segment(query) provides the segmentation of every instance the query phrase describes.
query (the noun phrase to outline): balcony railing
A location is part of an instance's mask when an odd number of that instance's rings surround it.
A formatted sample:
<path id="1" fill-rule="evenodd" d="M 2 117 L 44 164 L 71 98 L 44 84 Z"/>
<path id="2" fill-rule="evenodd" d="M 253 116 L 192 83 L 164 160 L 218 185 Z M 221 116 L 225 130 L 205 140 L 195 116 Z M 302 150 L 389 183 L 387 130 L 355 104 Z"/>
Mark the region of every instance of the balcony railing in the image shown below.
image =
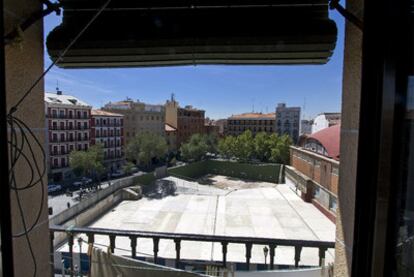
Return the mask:
<path id="1" fill-rule="evenodd" d="M 82 116 L 74 115 L 65 115 L 53 114 L 49 114 L 48 113 L 47 118 L 56 119 L 90 119 L 90 116 L 86 116 L 80 115 Z"/>
<path id="2" fill-rule="evenodd" d="M 326 251 L 330 248 L 335 248 L 335 242 L 302 240 L 278 239 L 250 237 L 237 237 L 210 235 L 171 233 L 139 231 L 117 230 L 101 228 L 92 228 L 72 227 L 68 228 L 63 226 L 50 226 L 51 253 L 54 254 L 54 242 L 55 232 L 62 233 L 66 233 L 69 247 L 70 271 L 74 273 L 74 260 L 73 256 L 74 236 L 84 234 L 88 237 L 88 244 L 94 244 L 94 239 L 95 235 L 103 235 L 109 237 L 111 251 L 113 254 L 116 247 L 116 237 L 126 237 L 130 239 L 131 257 L 136 259 L 137 251 L 137 238 L 149 238 L 153 240 L 153 255 L 154 263 L 157 263 L 158 259 L 159 244 L 160 240 L 169 240 L 174 241 L 176 254 L 175 263 L 176 268 L 180 268 L 180 253 L 182 241 L 213 242 L 221 243 L 222 249 L 222 263 L 225 268 L 227 264 L 227 248 L 229 244 L 245 244 L 245 255 L 246 259 L 245 263 L 248 269 L 250 265 L 251 254 L 253 245 L 264 245 L 269 247 L 270 268 L 274 270 L 276 247 L 281 246 L 290 247 L 294 248 L 294 255 L 295 267 L 298 268 L 301 257 L 302 248 L 315 248 L 319 249 L 319 266 L 323 265 L 325 258 Z M 51 264 L 54 265 L 54 255 L 50 255 Z"/>
<path id="3" fill-rule="evenodd" d="M 82 126 L 49 126 L 49 130 L 65 131 L 69 131 L 74 130 L 72 131 L 81 130 L 87 130 L 91 129 L 87 126 L 88 127 Z"/>

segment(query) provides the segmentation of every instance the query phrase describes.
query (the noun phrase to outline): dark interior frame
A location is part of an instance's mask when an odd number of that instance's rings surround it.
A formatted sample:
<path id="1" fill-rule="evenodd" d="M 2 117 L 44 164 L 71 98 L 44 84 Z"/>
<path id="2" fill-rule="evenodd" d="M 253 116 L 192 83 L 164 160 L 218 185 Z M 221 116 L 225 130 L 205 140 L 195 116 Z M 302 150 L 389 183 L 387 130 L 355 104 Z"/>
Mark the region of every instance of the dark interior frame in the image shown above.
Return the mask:
<path id="1" fill-rule="evenodd" d="M 405 40 L 407 36 L 409 11 L 409 0 L 392 0 L 372 1 L 366 0 L 364 8 L 364 21 L 362 59 L 361 100 L 356 185 L 355 208 L 355 220 L 352 265 L 352 276 L 391 276 L 393 245 L 392 235 L 398 219 L 395 215 L 396 178 L 399 167 L 399 155 L 405 102 L 406 86 L 401 74 L 408 56 Z"/>
<path id="2" fill-rule="evenodd" d="M 14 277 L 13 268 L 13 260 L 12 237 L 11 216 L 10 193 L 8 175 L 9 164 L 8 153 L 8 146 L 7 139 L 8 141 L 7 120 L 6 92 L 5 77 L 5 56 L 4 43 L 0 43 L 0 137 L 0 158 L 2 161 L 3 166 L 0 167 L 0 217 L 1 239 L 1 259 L 3 274 L 3 276 L 7 276 Z M 4 35 L 3 1 L 3 0 L 0 0 L 0 37 L 3 41 Z"/>

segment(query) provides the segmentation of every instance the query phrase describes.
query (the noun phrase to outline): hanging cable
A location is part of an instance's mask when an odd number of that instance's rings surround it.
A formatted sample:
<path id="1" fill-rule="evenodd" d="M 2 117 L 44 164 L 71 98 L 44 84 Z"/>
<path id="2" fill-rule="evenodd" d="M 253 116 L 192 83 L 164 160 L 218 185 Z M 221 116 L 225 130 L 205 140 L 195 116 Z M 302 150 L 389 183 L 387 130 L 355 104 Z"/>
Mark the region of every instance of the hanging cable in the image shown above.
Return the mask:
<path id="1" fill-rule="evenodd" d="M 340 4 L 339 5 L 339 0 L 331 0 L 329 3 L 329 8 L 332 10 L 336 10 L 347 20 L 353 24 L 359 29 L 362 31 L 363 31 L 363 22 L 357 17 L 346 9 Z"/>

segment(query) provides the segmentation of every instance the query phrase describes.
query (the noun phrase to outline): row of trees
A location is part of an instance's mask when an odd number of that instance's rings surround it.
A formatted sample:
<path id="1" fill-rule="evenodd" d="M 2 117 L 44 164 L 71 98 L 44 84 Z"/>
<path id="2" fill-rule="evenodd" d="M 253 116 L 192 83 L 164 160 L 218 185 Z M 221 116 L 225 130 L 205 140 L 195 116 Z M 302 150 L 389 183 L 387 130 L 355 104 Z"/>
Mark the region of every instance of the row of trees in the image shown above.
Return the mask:
<path id="1" fill-rule="evenodd" d="M 289 147 L 292 142 L 288 135 L 279 136 L 276 134 L 259 133 L 254 136 L 249 130 L 238 136 L 227 136 L 219 140 L 216 135 L 194 134 L 187 143 L 183 144 L 179 150 L 182 159 L 186 161 L 198 161 L 204 159 L 210 154 L 219 154 L 223 157 L 231 159 L 232 158 L 245 162 L 255 160 L 263 162 L 289 163 Z M 126 158 L 128 162 L 124 165 L 123 169 L 125 173 L 130 172 L 135 164 L 145 168 L 149 168 L 154 164 L 167 161 L 168 147 L 165 138 L 155 133 L 141 133 L 132 139 L 128 144 L 125 149 Z M 102 145 L 95 145 L 90 147 L 87 151 L 72 151 L 70 155 L 70 165 L 74 172 L 78 176 L 90 176 L 94 177 L 102 175 L 105 171 L 103 163 L 103 149 Z"/>
<path id="2" fill-rule="evenodd" d="M 221 155 L 227 158 L 235 158 L 241 161 L 257 160 L 263 162 L 268 162 L 281 163 L 285 164 L 289 163 L 289 148 L 292 143 L 291 138 L 287 135 L 278 136 L 276 133 L 270 134 L 270 135 L 264 132 L 259 133 L 254 136 L 250 130 L 248 130 L 238 136 L 227 136 L 219 141 L 218 146 L 218 150 Z"/>
<path id="3" fill-rule="evenodd" d="M 285 164 L 289 162 L 289 148 L 292 142 L 288 135 L 279 136 L 274 133 L 270 135 L 264 132 L 259 133 L 254 136 L 250 130 L 248 130 L 238 136 L 227 136 L 219 140 L 218 140 L 217 136 L 196 134 L 191 137 L 188 143 L 182 145 L 180 149 L 182 159 L 189 161 L 197 161 L 202 159 L 209 154 L 219 154 L 226 158 L 233 158 L 245 162 L 255 160 L 265 162 L 283 163 Z"/>

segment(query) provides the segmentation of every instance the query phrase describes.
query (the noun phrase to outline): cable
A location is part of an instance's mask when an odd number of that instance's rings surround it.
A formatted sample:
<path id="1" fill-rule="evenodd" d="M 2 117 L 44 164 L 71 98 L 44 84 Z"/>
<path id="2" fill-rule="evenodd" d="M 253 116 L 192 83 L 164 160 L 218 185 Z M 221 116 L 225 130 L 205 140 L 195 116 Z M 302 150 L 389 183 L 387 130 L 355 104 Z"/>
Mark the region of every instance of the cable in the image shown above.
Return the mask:
<path id="1" fill-rule="evenodd" d="M 16 112 L 17 108 L 24 100 L 30 93 L 33 89 L 56 64 L 64 57 L 67 52 L 76 42 L 80 37 L 96 19 L 103 11 L 109 4 L 112 0 L 107 0 L 105 3 L 91 19 L 80 31 L 75 37 L 59 55 L 36 80 L 32 85 L 24 94 L 20 99 L 10 110 L 9 114 Z"/>
<path id="2" fill-rule="evenodd" d="M 79 38 L 97 18 L 109 4 L 111 0 L 107 0 L 103 6 L 99 10 L 59 55 L 35 81 L 11 109 L 7 115 L 7 123 L 10 127 L 10 138 L 8 139 L 10 164 L 9 173 L 9 188 L 14 192 L 23 230 L 21 232 L 12 235 L 15 239 L 24 236 L 26 241 L 33 264 L 33 276 L 36 277 L 38 268 L 36 259 L 29 234 L 39 223 L 42 213 L 45 195 L 44 196 L 45 184 L 43 180 L 46 173 L 46 155 L 43 147 L 39 140 L 30 128 L 20 119 L 14 115 L 20 105 L 50 70 L 64 57 L 67 52 L 76 42 Z M 21 201 L 20 192 L 26 190 L 35 188 L 39 183 L 41 188 L 40 202 L 40 206 L 36 214 L 34 222 L 29 225 L 25 218 L 25 216 Z M 26 163 L 30 173 L 29 181 L 24 186 L 17 186 L 15 167 L 21 159 Z M 37 152 L 34 150 L 40 150 L 41 158 L 39 162 Z M 44 169 L 39 168 L 41 163 Z M 28 150 L 28 155 L 24 152 Z"/>

